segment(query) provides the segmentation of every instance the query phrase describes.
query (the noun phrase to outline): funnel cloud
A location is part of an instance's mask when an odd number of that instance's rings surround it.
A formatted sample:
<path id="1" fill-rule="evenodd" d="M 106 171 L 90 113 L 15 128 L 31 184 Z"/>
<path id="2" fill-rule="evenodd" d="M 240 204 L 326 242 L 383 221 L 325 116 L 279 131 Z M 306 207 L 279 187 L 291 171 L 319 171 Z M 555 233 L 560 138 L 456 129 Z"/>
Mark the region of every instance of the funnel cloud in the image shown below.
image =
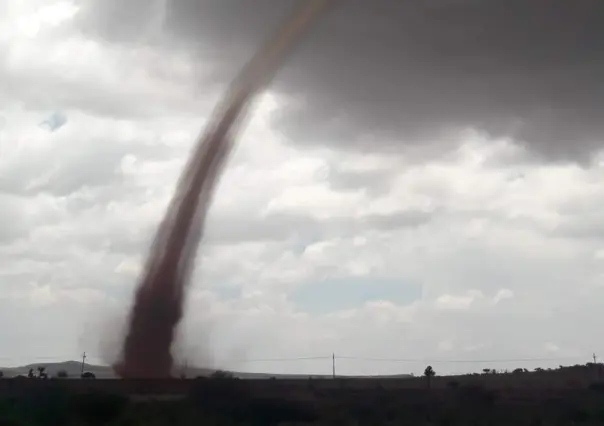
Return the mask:
<path id="1" fill-rule="evenodd" d="M 124 341 L 122 359 L 114 368 L 121 377 L 133 378 L 171 377 L 174 366 L 172 348 L 176 334 L 176 329 L 182 317 L 186 292 L 201 237 L 203 226 L 216 184 L 231 148 L 236 125 L 255 94 L 275 71 L 293 44 L 312 20 L 328 4 L 327 0 L 303 1 L 292 16 L 267 44 L 256 55 L 234 83 L 215 119 L 211 121 L 207 132 L 201 139 L 184 171 L 173 199 L 159 228 L 133 303 L 129 325 Z"/>

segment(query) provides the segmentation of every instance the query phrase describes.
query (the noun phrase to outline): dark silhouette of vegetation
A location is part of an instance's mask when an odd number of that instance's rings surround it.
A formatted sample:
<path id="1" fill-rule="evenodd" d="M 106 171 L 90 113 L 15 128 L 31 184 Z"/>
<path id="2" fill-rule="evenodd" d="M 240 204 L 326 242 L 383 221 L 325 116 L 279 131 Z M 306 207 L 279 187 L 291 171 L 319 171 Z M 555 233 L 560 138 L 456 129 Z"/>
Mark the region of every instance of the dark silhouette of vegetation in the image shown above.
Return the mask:
<path id="1" fill-rule="evenodd" d="M 194 380 L 173 379 L 162 382 L 97 380 L 88 384 L 75 380 L 36 380 L 4 378 L 0 384 L 0 426 L 160 425 L 306 425 L 410 425 L 491 426 L 516 425 L 523 426 L 604 425 L 604 381 L 597 379 L 603 366 L 598 363 L 531 372 L 521 369 L 494 374 L 491 368 L 488 373 L 449 377 L 437 377 L 432 366 L 425 367 L 424 376 L 408 379 L 310 379 L 296 380 L 273 378 L 262 380 L 247 380 L 235 378 L 232 373 L 222 371 Z M 532 379 L 543 381 L 544 387 L 522 387 Z M 31 374 L 34 378 L 42 377 L 46 370 L 32 369 Z M 554 389 L 548 377 L 563 376 Z M 571 378 L 575 376 L 586 378 L 579 387 Z M 122 392 L 111 395 L 110 389 Z M 168 398 L 161 398 L 163 390 Z"/>
<path id="2" fill-rule="evenodd" d="M 103 425 L 116 420 L 120 417 L 128 403 L 128 399 L 122 396 L 104 393 L 87 393 L 89 394 L 75 395 L 73 398 L 71 404 L 73 412 L 78 419 L 85 424 L 92 425 Z"/>
<path id="3" fill-rule="evenodd" d="M 235 377 L 233 373 L 227 371 L 221 370 L 215 370 L 210 376 L 210 378 L 217 379 L 234 379 Z"/>
<path id="4" fill-rule="evenodd" d="M 459 382 L 457 381 L 451 381 L 447 383 L 447 387 L 451 389 L 455 389 L 459 388 Z"/>
<path id="5" fill-rule="evenodd" d="M 60 370 L 56 373 L 56 377 L 59 378 L 63 378 L 61 379 L 67 378 L 69 377 L 68 372 L 65 370 Z"/>
<path id="6" fill-rule="evenodd" d="M 66 390 L 59 387 L 52 387 L 16 397 L 0 399 L 0 425 L 56 426 L 75 425 L 107 425 L 116 420 L 120 417 L 124 409 L 128 404 L 128 400 L 124 397 L 95 393 L 79 395 L 75 394 L 69 394 Z"/>
<path id="7" fill-rule="evenodd" d="M 38 375 L 37 377 L 41 379 L 47 379 L 48 377 L 48 376 L 45 370 L 46 370 L 46 368 L 42 366 L 38 366 L 40 367 L 37 367 Z"/>
<path id="8" fill-rule="evenodd" d="M 81 374 L 81 378 L 84 379 L 96 379 L 96 375 L 94 373 L 90 372 L 85 372 Z"/>
<path id="9" fill-rule="evenodd" d="M 432 366 L 427 366 L 424 372 L 424 375 L 426 378 L 428 388 L 432 387 L 431 386 L 432 379 L 435 375 L 435 371 L 433 370 Z"/>
<path id="10" fill-rule="evenodd" d="M 38 366 L 34 371 L 34 368 L 29 368 L 27 376 L 27 378 L 34 379 L 46 379 L 48 378 L 48 374 L 46 372 L 46 367 L 40 366 Z M 37 370 L 37 376 L 35 372 L 35 371 Z"/>
<path id="11" fill-rule="evenodd" d="M 254 382 L 243 380 L 228 380 L 207 377 L 202 379 L 186 381 L 192 385 L 190 393 L 177 400 L 129 400 L 127 396 L 96 391 L 70 393 L 68 384 L 78 381 L 22 381 L 29 391 L 0 396 L 0 425 L 46 426 L 113 425 L 256 425 L 426 425 L 502 425 L 591 425 L 604 424 L 604 395 L 602 382 L 596 382 L 582 390 L 569 389 L 553 393 L 539 389 L 529 392 L 487 389 L 479 385 L 464 385 L 460 383 L 443 388 L 390 389 L 385 385 L 380 388 L 368 385 L 365 389 L 339 385 L 329 390 L 318 390 L 328 381 L 312 380 L 318 392 L 310 392 L 304 396 L 283 386 L 279 379 Z M 306 379 L 300 389 L 307 389 Z M 10 385 L 5 389 L 16 389 Z"/>
<path id="12" fill-rule="evenodd" d="M 235 424 L 239 424 L 268 425 L 277 425 L 283 422 L 292 422 L 311 421 L 316 419 L 316 414 L 312 408 L 298 403 L 273 397 L 256 395 L 245 380 L 233 380 L 232 374 L 214 374 L 209 378 L 201 378 L 197 380 L 188 399 L 198 414 L 215 419 L 225 419 Z"/>
<path id="13" fill-rule="evenodd" d="M 604 382 L 594 382 L 589 385 L 589 389 L 593 391 L 599 392 L 603 392 L 604 394 Z"/>

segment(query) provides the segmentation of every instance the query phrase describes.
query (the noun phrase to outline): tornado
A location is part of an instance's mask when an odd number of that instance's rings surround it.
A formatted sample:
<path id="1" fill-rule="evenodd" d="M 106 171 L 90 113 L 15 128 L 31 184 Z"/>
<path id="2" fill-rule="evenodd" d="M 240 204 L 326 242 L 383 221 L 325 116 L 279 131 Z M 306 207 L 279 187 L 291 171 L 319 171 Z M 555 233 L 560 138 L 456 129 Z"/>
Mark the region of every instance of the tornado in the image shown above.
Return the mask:
<path id="1" fill-rule="evenodd" d="M 205 218 L 221 173 L 232 149 L 237 130 L 252 100 L 270 80 L 311 24 L 326 8 L 331 0 L 302 0 L 294 12 L 269 40 L 253 57 L 231 84 L 224 99 L 215 110 L 206 129 L 199 138 L 177 184 L 175 193 L 157 230 L 134 296 L 119 359 L 112 367 L 121 378 L 155 379 L 172 377 L 174 371 L 172 347 L 176 332 L 183 315 L 186 292 L 189 285 L 197 250 L 202 240 Z"/>

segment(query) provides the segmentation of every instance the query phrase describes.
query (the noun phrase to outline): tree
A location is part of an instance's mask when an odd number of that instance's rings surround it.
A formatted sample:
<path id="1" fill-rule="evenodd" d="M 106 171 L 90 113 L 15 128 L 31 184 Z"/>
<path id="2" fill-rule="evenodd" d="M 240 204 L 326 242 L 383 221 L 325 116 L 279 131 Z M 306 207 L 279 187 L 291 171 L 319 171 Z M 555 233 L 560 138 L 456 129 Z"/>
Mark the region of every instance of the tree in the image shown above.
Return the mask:
<path id="1" fill-rule="evenodd" d="M 57 378 L 68 378 L 68 372 L 65 370 L 59 370 L 56 375 Z"/>
<path id="2" fill-rule="evenodd" d="M 38 366 L 40 367 L 37 367 L 38 373 L 38 378 L 43 379 L 49 378 L 48 377 L 48 376 L 46 372 L 45 373 L 46 368 L 42 366 Z"/>
<path id="3" fill-rule="evenodd" d="M 4 376 L 3 370 L 2 372 L 0 369 L 0 378 L 1 380 Z"/>
<path id="4" fill-rule="evenodd" d="M 432 367 L 431 365 L 427 366 L 424 372 L 424 375 L 426 378 L 428 388 L 432 387 L 431 386 L 431 382 L 432 378 L 433 377 L 435 376 L 435 372 Z"/>
<path id="5" fill-rule="evenodd" d="M 234 377 L 233 373 L 222 370 L 215 370 L 210 376 L 211 378 L 216 379 L 233 379 Z"/>

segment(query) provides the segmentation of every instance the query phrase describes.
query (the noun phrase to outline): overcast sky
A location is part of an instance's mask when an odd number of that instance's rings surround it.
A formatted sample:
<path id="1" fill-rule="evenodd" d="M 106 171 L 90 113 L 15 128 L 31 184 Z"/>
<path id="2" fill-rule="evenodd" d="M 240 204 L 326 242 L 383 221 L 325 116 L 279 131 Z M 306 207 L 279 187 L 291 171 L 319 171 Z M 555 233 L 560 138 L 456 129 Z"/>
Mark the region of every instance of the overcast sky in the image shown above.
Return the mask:
<path id="1" fill-rule="evenodd" d="M 192 363 L 251 371 L 331 373 L 331 356 L 372 359 L 338 359 L 339 374 L 420 373 L 429 362 L 438 373 L 478 371 L 483 368 L 544 367 L 588 362 L 593 353 L 604 355 L 602 304 L 604 300 L 604 161 L 603 153 L 604 41 L 601 0 L 340 0 L 318 24 L 257 104 L 224 175 L 210 213 L 178 351 Z M 147 246 L 192 145 L 225 85 L 294 4 L 292 0 L 84 0 L 80 1 L 4 0 L 0 8 L 0 365 L 78 358 L 84 350 L 93 362 L 110 361 Z M 326 357 L 307 361 L 254 361 L 298 357 Z"/>

